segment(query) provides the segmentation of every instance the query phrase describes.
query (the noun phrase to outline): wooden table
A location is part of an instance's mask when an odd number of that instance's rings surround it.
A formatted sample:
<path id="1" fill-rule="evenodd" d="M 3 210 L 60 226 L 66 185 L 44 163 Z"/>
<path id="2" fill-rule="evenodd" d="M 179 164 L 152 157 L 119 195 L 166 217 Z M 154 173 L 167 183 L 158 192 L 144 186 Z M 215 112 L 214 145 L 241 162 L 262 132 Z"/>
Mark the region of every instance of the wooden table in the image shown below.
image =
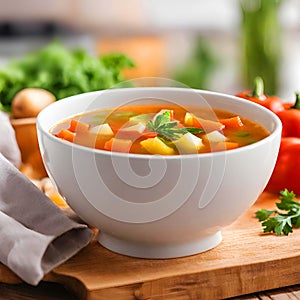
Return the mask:
<path id="1" fill-rule="evenodd" d="M 235 222 L 223 230 L 223 241 L 218 247 L 201 254 L 184 258 L 169 260 L 144 260 L 131 258 L 109 251 L 93 241 L 76 255 L 60 266 L 51 271 L 37 287 L 26 285 L 5 267 L 0 265 L 0 300 L 35 299 L 49 300 L 60 299 L 77 299 L 75 295 L 80 295 L 82 300 L 196 300 L 237 299 L 251 300 L 258 299 L 265 300 L 269 299 L 278 300 L 300 300 L 300 229 L 295 230 L 291 235 L 278 237 L 272 234 L 261 234 L 262 229 L 254 214 L 257 209 L 264 208 L 271 209 L 277 199 L 271 195 L 263 194 L 250 209 Z"/>
<path id="2" fill-rule="evenodd" d="M 33 287 L 29 285 L 25 284 L 12 285 L 10 284 L 0 284 L 0 300 L 31 300 L 35 299 L 40 300 L 78 300 L 78 298 L 73 294 L 69 292 L 62 286 L 58 284 L 54 283 L 45 282 L 41 282 L 37 287 Z M 300 300 L 300 285 L 293 286 L 269 291 L 258 292 L 258 293 L 227 299 L 234 300 Z M 186 298 L 186 300 L 189 300 L 193 298 Z M 104 300 L 110 300 L 109 298 Z M 111 300 L 117 300 L 116 298 Z M 197 300 L 202 300 L 200 299 L 194 299 Z"/>

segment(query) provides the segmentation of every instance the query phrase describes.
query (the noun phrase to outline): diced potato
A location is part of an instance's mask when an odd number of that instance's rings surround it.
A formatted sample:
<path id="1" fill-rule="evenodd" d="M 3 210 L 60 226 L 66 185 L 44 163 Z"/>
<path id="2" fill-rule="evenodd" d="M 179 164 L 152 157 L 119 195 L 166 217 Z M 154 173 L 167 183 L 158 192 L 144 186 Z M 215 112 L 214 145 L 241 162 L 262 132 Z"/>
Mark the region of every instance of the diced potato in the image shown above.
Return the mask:
<path id="1" fill-rule="evenodd" d="M 185 134 L 177 140 L 173 142 L 174 144 L 177 148 L 180 154 L 181 153 L 198 153 L 198 150 L 203 146 L 202 139 L 188 132 L 188 133 Z"/>
<path id="2" fill-rule="evenodd" d="M 138 122 L 138 124 L 127 127 L 121 128 L 120 131 L 127 132 L 135 134 L 141 134 L 146 129 L 146 125 L 140 122 L 139 124 Z"/>
<path id="3" fill-rule="evenodd" d="M 175 150 L 167 145 L 157 137 L 153 137 L 155 138 L 149 138 L 140 142 L 140 143 L 149 153 L 154 154 L 167 155 L 171 155 L 175 154 Z"/>
<path id="4" fill-rule="evenodd" d="M 114 134 L 110 126 L 108 125 L 110 124 L 104 123 L 106 124 L 102 124 L 92 127 L 90 130 L 90 132 L 98 135 L 107 136 L 113 136 Z"/>
<path id="5" fill-rule="evenodd" d="M 187 126 L 192 127 L 194 126 L 194 120 L 195 116 L 188 112 L 186 112 L 184 120 L 184 124 Z"/>
<path id="6" fill-rule="evenodd" d="M 216 130 L 222 130 L 225 126 L 225 125 L 217 121 L 204 119 L 202 118 L 197 117 L 194 115 L 190 113 L 186 112 L 185 116 L 184 121 L 185 126 L 191 127 L 195 127 L 204 129 L 206 132 L 210 132 Z"/>
<path id="7" fill-rule="evenodd" d="M 216 130 L 214 131 L 213 131 L 205 135 L 205 138 L 210 142 L 223 142 L 227 140 L 227 139 L 223 134 Z"/>

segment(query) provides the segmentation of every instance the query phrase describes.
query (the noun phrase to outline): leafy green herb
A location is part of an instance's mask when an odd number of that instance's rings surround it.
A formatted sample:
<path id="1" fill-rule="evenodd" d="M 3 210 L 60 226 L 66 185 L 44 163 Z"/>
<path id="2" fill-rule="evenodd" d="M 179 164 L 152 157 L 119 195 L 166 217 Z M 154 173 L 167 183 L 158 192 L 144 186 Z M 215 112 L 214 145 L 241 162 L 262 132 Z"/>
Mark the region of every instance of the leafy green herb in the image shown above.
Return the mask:
<path id="1" fill-rule="evenodd" d="M 270 216 L 271 215 L 277 211 L 275 210 L 270 210 L 262 209 L 256 212 L 256 219 L 257 217 L 260 222 L 261 222 L 269 218 Z"/>
<path id="2" fill-rule="evenodd" d="M 201 133 L 199 132 L 204 132 L 204 130 L 199 128 L 193 127 L 185 127 L 184 129 L 188 132 L 194 134 Z"/>
<path id="3" fill-rule="evenodd" d="M 279 200 L 281 201 L 276 203 L 278 210 L 271 210 L 261 209 L 256 212 L 256 216 L 261 223 L 262 221 L 263 231 L 266 232 L 272 232 L 277 234 L 278 236 L 282 234 L 287 235 L 293 232 L 293 228 L 300 228 L 300 202 L 295 200 L 296 195 L 292 192 L 290 192 L 286 189 L 282 191 L 281 190 Z"/>
<path id="4" fill-rule="evenodd" d="M 121 74 L 122 69 L 131 68 L 135 66 L 132 60 L 128 57 L 123 54 L 119 53 L 111 53 L 109 54 L 103 55 L 100 59 L 100 60 L 106 68 L 112 72 L 114 79 L 115 82 L 118 83 L 123 81 Z M 125 85 L 127 84 L 123 85 L 122 87 L 129 87 Z"/>
<path id="5" fill-rule="evenodd" d="M 193 134 L 203 132 L 203 130 L 199 128 L 191 127 L 176 127 L 180 123 L 177 121 L 171 121 L 171 115 L 170 111 L 165 111 L 162 113 L 157 115 L 153 122 L 153 120 L 148 121 L 147 126 L 150 130 L 156 132 L 161 136 L 170 140 L 175 140 L 179 138 L 183 135 L 189 132 Z"/>
<path id="6" fill-rule="evenodd" d="M 22 89 L 29 87 L 41 88 L 49 91 L 54 94 L 57 99 L 59 99 L 80 93 L 110 88 L 121 82 L 121 70 L 134 66 L 134 64 L 129 58 L 122 54 L 109 54 L 98 58 L 88 54 L 84 49 L 67 49 L 56 40 L 43 48 L 31 53 L 27 54 L 24 58 L 10 62 L 6 67 L 0 69 L 0 109 L 10 111 L 12 100 L 16 93 Z"/>

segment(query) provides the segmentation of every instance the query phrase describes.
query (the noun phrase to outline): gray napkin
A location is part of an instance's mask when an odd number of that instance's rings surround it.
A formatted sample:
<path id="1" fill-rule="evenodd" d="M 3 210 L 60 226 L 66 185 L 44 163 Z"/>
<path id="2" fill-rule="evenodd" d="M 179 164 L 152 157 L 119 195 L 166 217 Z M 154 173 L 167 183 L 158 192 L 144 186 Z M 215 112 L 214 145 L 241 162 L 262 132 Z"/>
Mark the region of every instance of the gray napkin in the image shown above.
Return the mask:
<path id="1" fill-rule="evenodd" d="M 26 282 L 33 285 L 37 285 L 44 275 L 68 259 L 89 243 L 93 236 L 93 232 L 86 225 L 75 222 L 69 218 L 46 196 L 3 155 L 1 154 L 4 143 L 0 144 L 0 256 L 0 261 L 7 266 Z M 4 132 L 0 130 L 0 139 L 5 140 Z M 13 162 L 17 162 L 16 157 L 9 156 Z M 3 124 L 1 120 L 0 127 L 1 129 Z"/>
<path id="2" fill-rule="evenodd" d="M 16 141 L 14 129 L 12 127 L 10 123 L 8 115 L 1 111 L 0 112 L 0 151 L 11 163 L 17 167 L 19 167 L 21 163 L 21 154 Z"/>

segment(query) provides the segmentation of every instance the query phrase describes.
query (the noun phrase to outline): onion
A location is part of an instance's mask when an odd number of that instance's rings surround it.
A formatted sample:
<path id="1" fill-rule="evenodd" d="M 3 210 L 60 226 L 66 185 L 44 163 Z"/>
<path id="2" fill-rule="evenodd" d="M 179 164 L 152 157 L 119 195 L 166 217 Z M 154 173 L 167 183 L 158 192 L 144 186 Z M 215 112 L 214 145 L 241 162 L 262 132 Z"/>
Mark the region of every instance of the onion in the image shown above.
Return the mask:
<path id="1" fill-rule="evenodd" d="M 18 92 L 15 96 L 12 102 L 11 112 L 12 112 L 11 118 L 25 118 L 36 117 L 41 110 L 51 103 L 55 102 L 55 96 L 51 93 L 43 89 L 35 88 L 27 88 Z"/>

